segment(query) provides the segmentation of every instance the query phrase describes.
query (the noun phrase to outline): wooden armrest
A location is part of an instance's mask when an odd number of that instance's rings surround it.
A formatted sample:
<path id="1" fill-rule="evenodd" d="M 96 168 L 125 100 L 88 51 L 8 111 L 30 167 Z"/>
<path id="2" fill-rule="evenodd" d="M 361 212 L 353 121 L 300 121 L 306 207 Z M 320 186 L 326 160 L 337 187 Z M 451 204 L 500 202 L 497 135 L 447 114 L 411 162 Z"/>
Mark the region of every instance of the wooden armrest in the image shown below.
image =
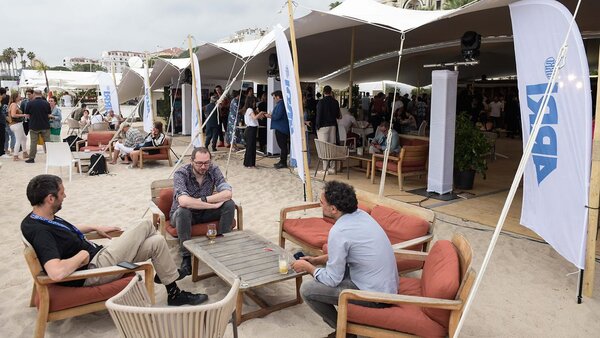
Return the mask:
<path id="1" fill-rule="evenodd" d="M 98 277 L 122 274 L 124 274 L 135 271 L 145 271 L 152 270 L 153 268 L 152 264 L 148 262 L 135 263 L 139 265 L 139 267 L 135 269 L 128 269 L 116 266 L 107 267 L 76 271 L 59 281 L 54 281 L 44 273 L 40 273 L 36 278 L 38 283 L 43 284 L 52 284 L 64 282 L 69 281 L 80 280 L 89 278 L 94 277 Z"/>
<path id="2" fill-rule="evenodd" d="M 304 204 L 287 207 L 282 208 L 280 212 L 281 218 L 283 220 L 287 214 L 291 212 L 305 210 L 310 209 L 317 208 L 321 207 L 320 202 L 308 202 Z"/>
<path id="3" fill-rule="evenodd" d="M 104 237 L 99 235 L 96 231 L 93 231 L 85 234 L 86 239 L 91 240 L 102 239 L 106 237 Z M 113 231 L 106 233 L 110 236 L 113 237 L 119 237 L 125 231 L 119 230 L 115 230 L 117 231 Z"/>
<path id="4" fill-rule="evenodd" d="M 79 151 L 79 149 L 81 145 L 81 144 L 85 144 L 88 141 L 86 140 L 79 140 L 81 141 L 76 141 L 75 146 L 76 144 L 76 151 Z"/>
<path id="5" fill-rule="evenodd" d="M 419 251 L 400 249 L 395 249 L 394 252 L 396 258 L 414 260 L 425 261 L 426 257 L 427 257 L 428 253 Z"/>
<path id="6" fill-rule="evenodd" d="M 429 242 L 433 239 L 433 235 L 432 234 L 428 234 L 428 235 L 423 236 L 410 240 L 395 244 L 391 245 L 394 250 L 399 249 L 405 249 L 409 247 Z"/>
<path id="7" fill-rule="evenodd" d="M 166 217 L 164 213 L 158 207 L 154 202 L 150 202 L 149 205 L 149 209 L 153 216 L 153 220 L 154 224 L 162 235 L 164 236 L 166 231 L 165 226 Z"/>
<path id="8" fill-rule="evenodd" d="M 390 152 L 390 155 L 388 155 L 388 160 L 399 161 L 399 158 L 395 156 L 393 156 Z M 373 159 L 378 158 L 384 159 L 384 154 L 373 154 Z"/>
<path id="9" fill-rule="evenodd" d="M 463 303 L 461 300 L 451 300 L 425 297 L 391 294 L 358 290 L 345 289 L 340 295 L 338 305 L 341 306 L 347 306 L 348 301 L 353 300 L 382 303 L 395 305 L 398 304 L 415 305 L 421 307 L 441 309 L 452 310 L 458 310 L 462 307 Z"/>
<path id="10" fill-rule="evenodd" d="M 160 145 L 162 146 L 150 147 L 142 147 L 138 150 L 144 151 L 144 150 L 161 149 L 169 149 L 170 147 L 170 145 Z"/>
<path id="11" fill-rule="evenodd" d="M 243 209 L 241 205 L 234 201 L 236 210 L 237 210 L 237 229 L 239 230 L 243 230 Z"/>

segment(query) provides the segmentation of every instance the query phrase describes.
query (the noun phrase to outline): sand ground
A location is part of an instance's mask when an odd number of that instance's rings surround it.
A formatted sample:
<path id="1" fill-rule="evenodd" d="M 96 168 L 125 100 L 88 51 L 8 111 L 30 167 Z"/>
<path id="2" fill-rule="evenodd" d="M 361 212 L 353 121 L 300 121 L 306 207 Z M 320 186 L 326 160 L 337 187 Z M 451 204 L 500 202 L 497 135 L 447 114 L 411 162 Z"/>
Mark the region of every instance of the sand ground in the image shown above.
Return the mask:
<path id="1" fill-rule="evenodd" d="M 596 299 L 584 299 L 584 304 L 576 305 L 577 269 L 561 257 L 549 245 L 506 233 L 499 238 L 493 258 L 463 329 L 462 337 L 596 337 L 600 331 L 600 307 L 599 294 L 600 272 L 596 272 Z M 32 337 L 37 311 L 28 306 L 32 281 L 23 258 L 19 227 L 22 219 L 31 209 L 25 195 L 26 186 L 30 178 L 44 172 L 45 154 L 41 153 L 34 164 L 1 160 L 0 178 L 3 206 L 1 213 L 0 249 L 5 258 L 0 261 L 0 337 Z M 110 166 L 110 175 L 92 176 L 74 175 L 72 182 L 68 182 L 67 171 L 51 168 L 50 173 L 61 174 L 65 182 L 67 196 L 59 215 L 75 224 L 93 224 L 116 225 L 126 228 L 135 224 L 144 214 L 150 199 L 150 184 L 153 180 L 167 178 L 172 169 L 163 163 L 147 164 L 143 170 L 127 168 L 123 165 Z M 232 156 L 228 169 L 228 180 L 234 188 L 234 198 L 244 208 L 244 229 L 255 232 L 277 243 L 279 211 L 282 207 L 301 202 L 303 198 L 303 184 L 289 171 L 271 169 L 275 159 L 258 159 L 259 169 L 244 169 L 238 156 Z M 322 337 L 332 331 L 304 303 L 239 325 L 240 337 Z M 455 231 L 464 234 L 472 244 L 474 252 L 474 267 L 478 271 L 491 237 L 490 228 L 434 209 L 438 214 L 435 230 L 435 239 L 450 239 Z M 46 337 L 113 337 L 118 333 L 107 311 L 49 323 L 46 332 Z M 208 293 L 212 302 L 222 299 L 229 288 L 217 276 L 194 284 L 189 277 L 180 282 L 184 289 Z M 294 282 L 286 282 L 263 288 L 257 292 L 268 301 L 293 297 Z M 359 188 L 371 185 L 362 172 L 352 171 L 350 181 Z M 157 304 L 163 306 L 167 303 L 164 287 L 157 284 Z M 173 149 L 179 154 L 185 149 L 187 139 L 177 138 Z M 224 170 L 227 160 L 225 154 L 217 154 L 214 161 Z M 313 187 L 317 193 L 322 185 L 320 180 L 314 180 Z M 345 174 L 331 175 L 327 179 L 346 179 Z M 461 209 L 460 203 L 456 203 L 446 209 Z M 246 300 L 245 307 L 249 309 L 256 306 Z M 288 244 L 288 251 L 295 252 L 298 248 Z M 386 191 L 393 189 L 394 182 L 386 185 Z M 231 325 L 224 336 L 232 337 Z M 171 251 L 176 257 L 177 248 L 172 246 Z M 466 208 L 478 208 L 470 203 Z"/>

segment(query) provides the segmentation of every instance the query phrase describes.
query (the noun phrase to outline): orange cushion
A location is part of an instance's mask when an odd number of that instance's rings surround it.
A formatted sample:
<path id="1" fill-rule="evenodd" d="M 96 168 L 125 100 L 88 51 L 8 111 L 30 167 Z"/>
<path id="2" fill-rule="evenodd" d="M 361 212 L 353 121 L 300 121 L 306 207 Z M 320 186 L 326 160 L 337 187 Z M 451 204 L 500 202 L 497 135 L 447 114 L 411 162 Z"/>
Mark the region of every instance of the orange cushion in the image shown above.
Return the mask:
<path id="1" fill-rule="evenodd" d="M 372 209 L 367 205 L 359 201 L 358 204 L 358 209 L 365 211 L 366 213 L 370 214 Z"/>
<path id="2" fill-rule="evenodd" d="M 162 151 L 166 149 L 162 149 L 161 148 L 161 153 L 155 154 L 144 154 L 143 156 L 143 160 L 168 160 L 168 154 L 162 152 Z"/>
<path id="3" fill-rule="evenodd" d="M 397 305 L 386 308 L 370 308 L 352 304 L 348 304 L 348 321 L 355 323 L 369 325 L 425 337 L 443 337 L 447 335 L 447 329 L 430 318 L 424 313 L 422 308 L 412 305 Z M 420 280 L 416 278 L 400 278 L 399 287 L 399 294 L 414 296 L 421 296 Z"/>
<path id="4" fill-rule="evenodd" d="M 309 218 L 291 219 L 284 220 L 283 228 L 287 233 L 300 240 L 307 243 L 312 246 L 318 248 L 322 248 L 327 241 L 329 232 L 333 225 L 322 218 L 313 217 Z"/>
<path id="5" fill-rule="evenodd" d="M 449 240 L 439 240 L 432 247 L 424 264 L 421 279 L 421 287 L 423 296 L 428 297 L 446 299 L 455 299 L 460 283 L 459 258 L 454 246 Z M 430 317 L 438 323 L 448 329 L 450 311 L 439 309 L 424 309 L 423 311 Z"/>
<path id="6" fill-rule="evenodd" d="M 426 169 L 426 166 L 424 162 L 418 162 L 414 161 L 405 163 L 403 160 L 402 173 L 405 173 L 417 171 L 421 171 Z M 393 161 L 388 161 L 387 172 L 397 173 L 398 167 L 397 162 Z M 376 168 L 382 170 L 383 166 L 383 161 L 376 161 Z"/>
<path id="7" fill-rule="evenodd" d="M 192 225 L 192 229 L 191 236 L 193 237 L 206 235 L 207 231 L 207 225 L 210 224 L 218 223 L 219 220 L 218 220 L 208 222 L 196 224 Z M 170 235 L 174 237 L 178 237 L 177 229 L 171 225 L 170 221 L 166 221 L 166 225 L 165 229 Z M 236 227 L 237 223 L 235 217 L 230 228 L 230 229 L 234 229 Z"/>
<path id="8" fill-rule="evenodd" d="M 170 218 L 170 211 L 173 201 L 173 194 L 174 190 L 171 186 L 171 188 L 164 188 L 160 190 L 159 194 L 158 203 L 158 207 L 165 215 L 165 219 L 168 221 Z"/>
<path id="9" fill-rule="evenodd" d="M 98 146 L 84 146 L 79 148 L 79 151 L 84 151 L 89 150 L 87 151 L 94 152 L 99 151 L 102 149 Z"/>
<path id="10" fill-rule="evenodd" d="M 115 131 L 90 131 L 88 134 L 87 142 L 87 146 L 97 146 L 101 143 L 104 145 L 108 145 L 108 144 L 113 137 L 115 133 Z"/>
<path id="11" fill-rule="evenodd" d="M 50 302 L 49 311 L 52 312 L 57 311 L 97 302 L 104 301 L 118 293 L 126 287 L 135 274 L 127 274 L 122 278 L 106 284 L 96 286 L 82 287 L 71 287 L 56 285 L 48 285 Z M 37 292 L 34 301 L 36 306 L 39 308 L 39 300 Z"/>

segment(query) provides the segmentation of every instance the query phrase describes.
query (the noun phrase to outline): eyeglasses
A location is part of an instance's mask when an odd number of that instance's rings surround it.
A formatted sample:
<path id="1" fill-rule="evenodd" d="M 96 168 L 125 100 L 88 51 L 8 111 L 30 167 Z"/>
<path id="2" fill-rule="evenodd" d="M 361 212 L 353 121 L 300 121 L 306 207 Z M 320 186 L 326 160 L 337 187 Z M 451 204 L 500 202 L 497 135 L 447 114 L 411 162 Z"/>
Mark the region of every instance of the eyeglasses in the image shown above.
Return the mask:
<path id="1" fill-rule="evenodd" d="M 192 161 L 192 163 L 198 166 L 209 166 L 211 163 L 210 159 L 209 161 L 201 162 L 203 161 Z"/>

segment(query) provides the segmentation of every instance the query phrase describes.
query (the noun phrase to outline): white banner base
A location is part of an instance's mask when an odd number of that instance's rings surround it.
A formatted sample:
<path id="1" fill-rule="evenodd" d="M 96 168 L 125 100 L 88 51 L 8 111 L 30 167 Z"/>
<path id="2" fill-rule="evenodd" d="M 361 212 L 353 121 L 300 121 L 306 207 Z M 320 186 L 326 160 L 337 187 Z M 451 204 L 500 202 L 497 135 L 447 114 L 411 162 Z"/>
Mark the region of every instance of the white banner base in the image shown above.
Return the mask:
<path id="1" fill-rule="evenodd" d="M 272 155 L 280 154 L 280 148 L 277 143 L 275 135 L 275 131 L 271 129 L 271 119 L 267 119 L 267 154 Z M 282 88 L 279 80 L 278 82 L 274 77 L 269 77 L 267 80 L 267 94 L 268 112 L 271 113 L 274 107 L 274 101 L 272 98 L 271 93 Z"/>
<path id="2" fill-rule="evenodd" d="M 437 70 L 432 72 L 432 84 L 431 105 L 428 177 L 427 191 L 437 193 L 442 195 L 453 191 L 453 171 L 456 107 L 457 84 L 458 72 L 445 70 Z"/>
<path id="3" fill-rule="evenodd" d="M 182 114 L 182 135 L 190 135 L 192 128 L 192 121 L 191 117 L 192 111 L 192 86 L 189 84 L 182 84 L 181 88 Z"/>

